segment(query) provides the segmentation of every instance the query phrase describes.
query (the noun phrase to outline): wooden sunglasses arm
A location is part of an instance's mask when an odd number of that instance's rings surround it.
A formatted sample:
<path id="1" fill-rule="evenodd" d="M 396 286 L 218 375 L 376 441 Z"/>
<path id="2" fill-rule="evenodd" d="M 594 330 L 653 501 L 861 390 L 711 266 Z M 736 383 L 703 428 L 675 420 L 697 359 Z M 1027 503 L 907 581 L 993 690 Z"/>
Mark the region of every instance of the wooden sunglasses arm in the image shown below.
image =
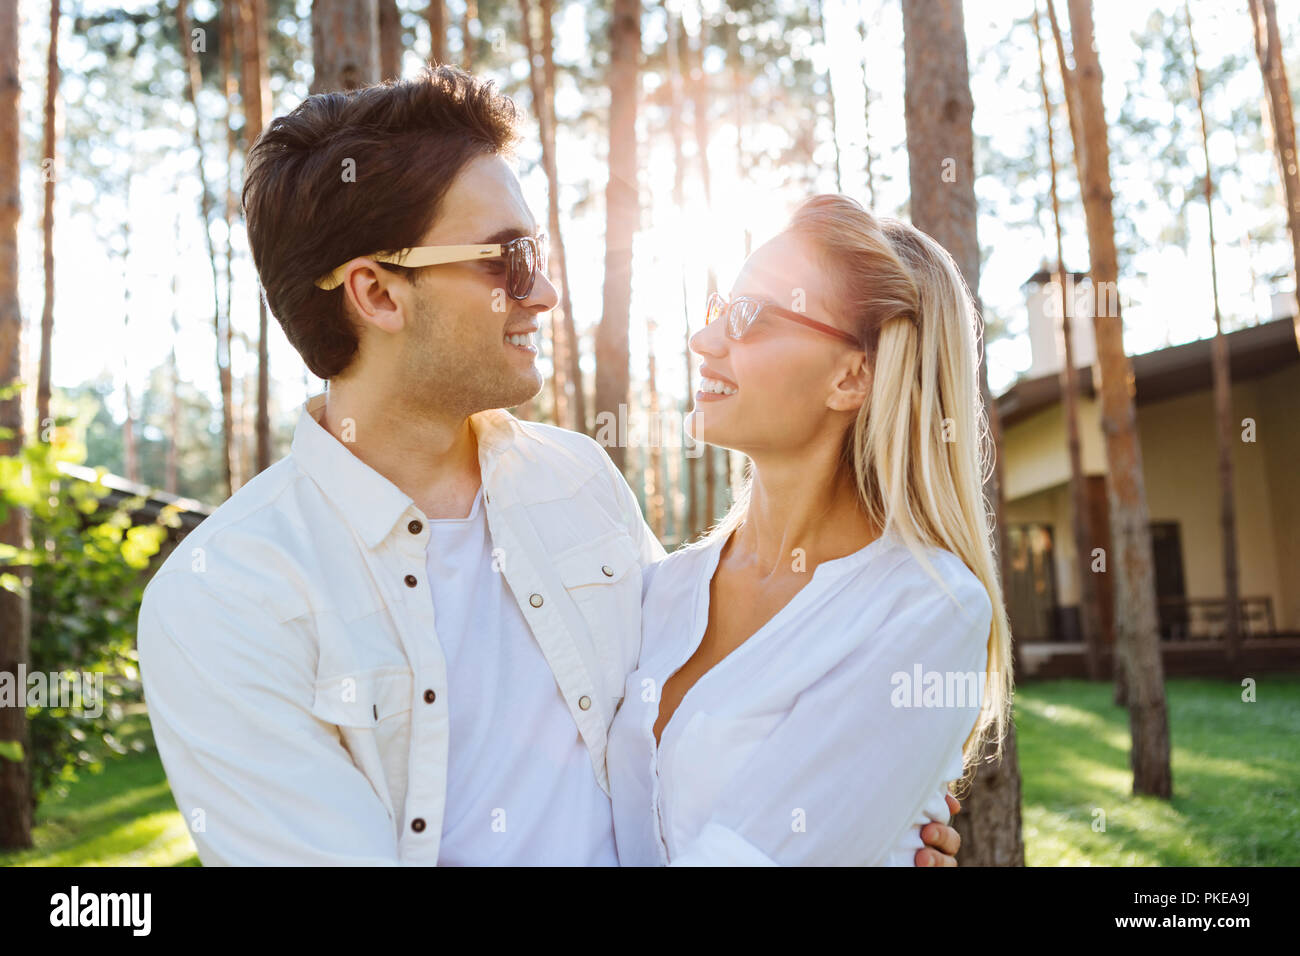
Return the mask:
<path id="1" fill-rule="evenodd" d="M 470 245 L 457 245 L 413 247 L 389 254 L 376 254 L 366 257 L 378 261 L 411 268 L 492 258 L 504 254 L 501 244 L 474 244 Z M 328 274 L 316 280 L 315 284 L 323 290 L 331 290 L 341 285 L 348 263 L 344 263 Z"/>

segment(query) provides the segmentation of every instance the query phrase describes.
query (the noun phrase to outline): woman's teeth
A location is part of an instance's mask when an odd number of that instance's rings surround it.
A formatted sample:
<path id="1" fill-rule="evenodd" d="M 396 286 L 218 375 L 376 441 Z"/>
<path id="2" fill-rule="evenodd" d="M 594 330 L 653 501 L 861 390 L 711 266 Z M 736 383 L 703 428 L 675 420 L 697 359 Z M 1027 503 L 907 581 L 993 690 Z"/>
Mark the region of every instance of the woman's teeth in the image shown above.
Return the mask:
<path id="1" fill-rule="evenodd" d="M 521 347 L 534 347 L 533 337 L 533 333 L 524 333 L 522 334 L 508 335 L 504 338 L 509 344 Z"/>
<path id="2" fill-rule="evenodd" d="M 700 391 L 725 395 L 730 395 L 735 394 L 738 390 L 736 387 L 726 384 L 718 380 L 707 378 L 701 378 Z"/>

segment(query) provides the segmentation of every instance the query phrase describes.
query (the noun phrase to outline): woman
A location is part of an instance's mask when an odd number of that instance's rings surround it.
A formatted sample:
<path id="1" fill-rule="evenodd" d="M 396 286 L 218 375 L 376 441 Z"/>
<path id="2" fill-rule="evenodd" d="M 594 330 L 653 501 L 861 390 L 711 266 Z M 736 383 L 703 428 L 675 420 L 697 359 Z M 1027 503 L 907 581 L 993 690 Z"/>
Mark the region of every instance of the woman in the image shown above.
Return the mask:
<path id="1" fill-rule="evenodd" d="M 903 222 L 877 218 L 845 196 L 817 196 L 800 206 L 786 230 L 749 257 L 728 300 L 711 296 L 706 324 L 690 341 L 703 360 L 700 390 L 687 426 L 694 437 L 749 456 L 750 475 L 727 516 L 701 543 L 680 550 L 645 573 L 642 655 L 611 728 L 608 756 L 618 852 L 622 865 L 912 865 L 924 823 L 947 820 L 946 782 L 961 777 L 988 739 L 1002 742 L 1010 698 L 1009 635 L 989 540 L 990 522 L 981 489 L 987 429 L 977 376 L 976 311 L 952 258 L 936 242 Z"/>

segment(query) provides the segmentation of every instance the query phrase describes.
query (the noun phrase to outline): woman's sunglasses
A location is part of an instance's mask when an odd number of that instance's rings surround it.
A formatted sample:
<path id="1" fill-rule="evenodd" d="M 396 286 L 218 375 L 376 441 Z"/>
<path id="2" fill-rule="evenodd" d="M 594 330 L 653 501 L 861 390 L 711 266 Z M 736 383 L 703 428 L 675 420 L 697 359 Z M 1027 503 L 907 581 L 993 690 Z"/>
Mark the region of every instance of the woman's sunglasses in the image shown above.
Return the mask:
<path id="1" fill-rule="evenodd" d="M 389 254 L 373 254 L 367 257 L 379 262 L 410 268 L 461 262 L 501 258 L 506 259 L 507 295 L 516 300 L 523 301 L 531 294 L 538 272 L 547 269 L 547 239 L 544 234 L 536 237 L 523 236 L 502 244 L 428 246 L 412 247 Z M 314 283 L 323 290 L 330 290 L 341 285 L 346 269 L 346 262 Z"/>
<path id="2" fill-rule="evenodd" d="M 746 296 L 739 296 L 729 301 L 716 292 L 710 294 L 707 304 L 706 325 L 719 320 L 725 320 L 727 334 L 737 341 L 741 340 L 760 314 L 769 313 L 794 322 L 841 340 L 857 348 L 862 348 L 856 337 L 836 327 L 809 318 L 799 313 L 779 307 L 768 301 Z"/>

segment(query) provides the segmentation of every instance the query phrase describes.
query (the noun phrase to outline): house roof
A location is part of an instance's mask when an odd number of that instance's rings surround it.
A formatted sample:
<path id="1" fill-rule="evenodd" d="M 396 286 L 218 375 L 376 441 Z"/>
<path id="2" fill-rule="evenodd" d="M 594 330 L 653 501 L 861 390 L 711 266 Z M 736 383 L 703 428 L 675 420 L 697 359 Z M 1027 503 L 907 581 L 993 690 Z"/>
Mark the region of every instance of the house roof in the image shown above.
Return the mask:
<path id="1" fill-rule="evenodd" d="M 187 533 L 213 512 L 213 507 L 192 499 L 181 497 L 140 484 L 110 473 L 105 473 L 100 480 L 109 491 L 103 500 L 106 505 L 112 506 L 125 499 L 143 496 L 144 501 L 140 509 L 132 514 L 137 520 L 154 521 L 166 505 L 176 506 L 183 531 Z M 66 462 L 58 462 L 58 470 L 71 478 L 89 483 L 96 482 L 97 473 L 95 469 Z"/>
<path id="2" fill-rule="evenodd" d="M 1129 357 L 1136 381 L 1136 400 L 1139 405 L 1172 397 L 1189 392 L 1212 388 L 1211 352 L 1213 339 L 1207 338 Z M 1292 318 L 1284 317 L 1227 333 L 1231 379 L 1240 380 L 1261 376 L 1284 366 L 1300 362 L 1296 329 Z M 1018 380 L 995 400 L 1003 425 L 1010 425 L 1060 401 L 1061 387 L 1059 373 Z M 1077 382 L 1080 396 L 1095 397 L 1093 365 L 1078 367 Z"/>

